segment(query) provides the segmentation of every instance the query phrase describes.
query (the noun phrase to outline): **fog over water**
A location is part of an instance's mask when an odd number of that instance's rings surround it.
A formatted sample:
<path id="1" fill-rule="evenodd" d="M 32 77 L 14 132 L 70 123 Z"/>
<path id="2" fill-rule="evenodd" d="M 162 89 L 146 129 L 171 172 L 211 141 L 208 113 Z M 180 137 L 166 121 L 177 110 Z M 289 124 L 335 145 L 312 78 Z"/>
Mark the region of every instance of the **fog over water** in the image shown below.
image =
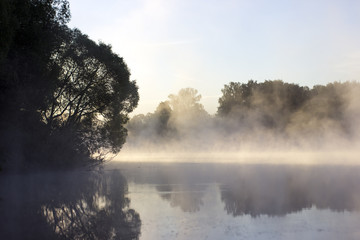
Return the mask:
<path id="1" fill-rule="evenodd" d="M 358 57 L 351 39 L 354 34 L 350 26 L 356 11 L 349 15 L 350 4 L 321 4 L 314 7 L 327 10 L 311 12 L 311 4 L 302 5 L 295 22 L 286 21 L 295 5 L 289 8 L 271 3 L 271 7 L 260 4 L 225 4 L 223 10 L 218 3 L 175 4 L 149 0 L 100 2 L 95 15 L 105 20 L 100 8 L 112 7 L 117 18 L 107 17 L 120 29 L 125 29 L 133 44 L 119 41 L 126 51 L 115 52 L 110 44 L 94 40 L 77 28 L 71 29 L 68 25 L 72 14 L 69 0 L 1 0 L 0 30 L 0 179 L 0 240 L 53 239 L 57 240 L 152 239 L 226 239 L 283 240 L 324 239 L 360 239 L 360 81 L 347 81 L 346 77 L 357 71 Z M 249 75 L 274 77 L 285 70 L 294 75 L 300 69 L 310 77 L 299 81 L 300 73 L 295 79 L 248 80 Z M 166 95 L 152 112 L 130 116 L 141 108 L 140 98 L 153 102 Z M 210 115 L 204 108 L 202 100 L 216 98 L 218 103 L 216 113 Z M 301 58 L 302 66 L 290 61 L 273 68 L 271 63 L 287 59 L 287 53 Z M 329 49 L 340 43 L 351 43 L 349 47 L 327 51 L 319 46 L 327 35 Z M 92 26 L 85 0 L 79 7 L 84 14 L 87 26 Z M 210 90 L 204 98 L 198 90 L 186 85 L 174 93 L 173 88 L 183 84 Z M 141 60 L 127 65 L 127 51 L 134 52 Z M 342 82 L 331 82 L 336 74 L 329 79 L 323 78 L 335 71 L 344 77 Z M 323 36 L 319 38 L 301 26 L 316 22 L 314 32 Z M 275 38 L 268 37 L 271 29 L 280 32 L 286 30 L 286 37 L 271 33 Z M 345 31 L 335 31 L 330 25 L 338 21 Z M 238 19 L 249 34 L 238 34 Z M 129 69 L 143 72 L 135 79 Z M 152 100 L 143 95 L 143 89 L 151 92 Z M 111 25 L 97 20 L 103 30 Z M 197 28 L 181 29 L 188 22 Z M 133 32 L 144 34 L 145 38 L 135 38 Z M 309 83 L 313 86 L 302 86 L 293 82 Z M 311 15 L 322 18 L 321 25 Z M 243 15 L 238 13 L 245 10 L 255 10 Z M 169 30 L 176 35 L 161 35 Z M 352 66 L 337 68 L 338 63 Z M 341 7 L 341 11 L 332 12 L 334 7 Z M 320 63 L 314 49 L 322 56 Z M 351 69 L 349 75 L 339 73 Z M 150 74 L 156 68 L 160 74 Z M 274 13 L 278 20 L 271 22 Z M 117 10 L 120 6 L 126 13 Z M 278 47 L 285 42 L 287 47 Z"/>
<path id="2" fill-rule="evenodd" d="M 132 199 L 131 206 L 138 211 L 142 220 L 142 232 L 141 239 L 167 239 L 171 238 L 186 239 L 192 238 L 227 239 L 355 239 L 359 237 L 358 227 L 360 204 L 359 186 L 360 180 L 359 167 L 334 166 L 330 165 L 267 165 L 257 164 L 173 163 L 114 163 L 108 167 L 120 168 L 129 183 L 129 195 Z"/>
<path id="3" fill-rule="evenodd" d="M 113 161 L 128 162 L 175 162 L 204 163 L 225 163 L 252 164 L 279 164 L 312 165 L 320 165 L 324 164 L 337 165 L 359 165 L 359 157 L 360 153 L 357 151 L 333 151 L 289 151 L 283 150 L 285 151 L 265 151 L 261 152 L 257 151 L 217 152 L 219 151 L 199 152 L 175 152 L 171 151 L 155 152 L 134 152 L 126 151 L 122 152 L 113 159 Z"/>
<path id="4" fill-rule="evenodd" d="M 150 161 L 155 158 L 167 161 L 177 160 L 182 161 L 205 161 L 236 162 L 261 161 L 271 163 L 336 163 L 337 159 L 344 159 L 337 163 L 354 164 L 358 162 L 360 142 L 360 84 L 356 82 L 331 83 L 325 86 L 317 85 L 312 88 L 286 83 L 280 80 L 260 82 L 250 80 L 248 83 L 230 83 L 222 89 L 223 94 L 219 99 L 218 113 L 210 116 L 204 109 L 201 103 L 201 94 L 194 89 L 190 88 L 181 89 L 177 94 L 171 94 L 168 99 L 160 103 L 157 109 L 152 113 L 135 115 L 127 125 L 128 139 L 116 160 L 139 160 Z"/>
<path id="5" fill-rule="evenodd" d="M 0 179 L 3 186 L 0 190 L 0 239 L 7 239 L 196 239 L 240 239 L 359 239 L 358 224 L 360 220 L 360 166 L 318 165 L 300 165 L 217 163 L 119 163 L 114 161 L 105 165 L 103 169 L 89 171 L 50 172 L 2 175 Z"/>

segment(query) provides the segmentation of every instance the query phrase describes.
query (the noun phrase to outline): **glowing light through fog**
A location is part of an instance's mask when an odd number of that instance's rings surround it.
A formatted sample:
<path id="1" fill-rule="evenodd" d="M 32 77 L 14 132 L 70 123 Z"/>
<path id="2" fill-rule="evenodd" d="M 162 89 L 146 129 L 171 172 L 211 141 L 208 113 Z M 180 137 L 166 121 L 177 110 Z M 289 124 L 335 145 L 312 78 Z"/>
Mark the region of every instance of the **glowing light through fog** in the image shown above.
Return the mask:
<path id="1" fill-rule="evenodd" d="M 231 0 L 219 1 L 178 1 L 154 0 L 118 1 L 111 0 L 99 1 L 71 0 L 72 21 L 71 26 L 79 28 L 95 40 L 101 40 L 112 45 L 115 51 L 124 58 L 132 72 L 132 78 L 137 80 L 140 88 L 141 103 L 134 113 L 145 113 L 154 111 L 158 103 L 166 98 L 168 94 L 175 92 L 182 88 L 189 87 L 196 88 L 203 96 L 219 96 L 222 86 L 232 81 L 246 82 L 250 79 L 261 81 L 267 79 L 280 79 L 308 86 L 336 81 L 359 80 L 360 72 L 359 68 L 360 38 L 359 26 L 360 20 L 360 2 L 348 0 L 342 1 L 332 0 L 306 1 L 235 1 Z M 217 105 L 217 97 L 209 99 L 203 98 L 202 102 L 209 113 L 215 113 Z"/>
<path id="2" fill-rule="evenodd" d="M 195 163 L 226 163 L 249 164 L 280 164 L 303 165 L 360 165 L 359 159 L 360 151 L 323 151 L 315 152 L 303 151 L 268 151 L 260 152 L 252 151 L 230 152 L 133 152 L 124 150 L 118 156 L 114 158 L 114 161 L 133 162 L 148 162 Z"/>

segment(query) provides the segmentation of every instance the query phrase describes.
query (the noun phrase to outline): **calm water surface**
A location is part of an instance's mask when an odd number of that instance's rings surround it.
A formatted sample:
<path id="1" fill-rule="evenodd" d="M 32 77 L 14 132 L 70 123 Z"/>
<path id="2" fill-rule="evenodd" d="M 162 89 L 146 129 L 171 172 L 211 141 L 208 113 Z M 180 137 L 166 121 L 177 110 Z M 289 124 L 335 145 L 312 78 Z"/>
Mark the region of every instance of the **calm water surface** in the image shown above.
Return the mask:
<path id="1" fill-rule="evenodd" d="M 360 167 L 354 166 L 255 165 L 194 163 L 118 163 L 112 162 L 99 171 L 80 171 L 72 172 L 1 176 L 0 205 L 0 239 L 360 239 Z"/>

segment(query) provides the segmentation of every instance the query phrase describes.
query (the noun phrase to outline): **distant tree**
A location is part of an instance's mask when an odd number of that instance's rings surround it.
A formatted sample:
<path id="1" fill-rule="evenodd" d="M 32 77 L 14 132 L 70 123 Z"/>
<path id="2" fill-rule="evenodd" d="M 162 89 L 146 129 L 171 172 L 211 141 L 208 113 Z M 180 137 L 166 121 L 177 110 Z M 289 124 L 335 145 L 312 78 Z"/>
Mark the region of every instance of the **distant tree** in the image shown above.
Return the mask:
<path id="1" fill-rule="evenodd" d="M 308 98 L 309 94 L 309 89 L 305 87 L 301 87 L 295 84 L 284 83 L 282 80 L 268 81 L 260 83 L 251 80 L 246 83 L 236 83 L 232 82 L 228 85 L 225 85 L 222 91 L 223 95 L 219 98 L 218 116 L 223 117 L 236 119 L 247 126 L 252 125 L 259 127 L 282 129 L 285 127 L 292 112 L 297 111 L 304 103 Z"/>
<path id="2" fill-rule="evenodd" d="M 200 102 L 201 98 L 201 96 L 196 89 L 190 88 L 184 88 L 179 91 L 177 95 L 173 94 L 169 95 L 169 104 L 175 114 L 183 114 L 198 113 L 202 114 L 205 111 L 203 106 Z"/>
<path id="3" fill-rule="evenodd" d="M 225 116 L 234 112 L 240 112 L 244 109 L 250 108 L 251 104 L 251 99 L 255 86 L 257 86 L 257 81 L 249 80 L 247 84 L 242 83 L 238 82 L 231 82 L 222 89 L 222 95 L 219 99 L 218 115 Z"/>
<path id="4" fill-rule="evenodd" d="M 155 111 L 154 116 L 156 119 L 156 130 L 158 134 L 163 136 L 168 134 L 171 129 L 169 122 L 170 119 L 172 114 L 172 110 L 170 106 L 168 101 L 166 101 L 160 103 Z"/>
<path id="5" fill-rule="evenodd" d="M 260 124 L 265 127 L 275 129 L 282 131 L 286 126 L 292 113 L 296 111 L 304 104 L 307 99 L 307 95 L 309 95 L 309 91 L 308 88 L 300 87 L 295 84 L 284 83 L 283 81 L 279 80 L 272 81 L 266 81 L 262 83 L 259 83 L 255 90 L 252 99 L 252 109 L 257 110 L 258 114 L 258 119 Z"/>
<path id="6" fill-rule="evenodd" d="M 179 91 L 177 95 L 173 94 L 169 95 L 169 105 L 172 109 L 172 113 L 170 121 L 173 126 L 179 130 L 186 130 L 186 128 L 193 128 L 198 125 L 198 123 L 205 119 L 204 118 L 208 117 L 208 113 L 205 110 L 203 106 L 200 102 L 201 96 L 196 89 L 190 88 L 184 88 Z"/>
<path id="7" fill-rule="evenodd" d="M 126 127 L 129 132 L 129 136 L 128 141 L 129 145 L 133 146 L 140 147 L 145 145 L 158 144 L 162 142 L 175 134 L 175 130 L 169 121 L 172 114 L 172 110 L 169 105 L 169 101 L 165 101 L 160 103 L 156 109 L 154 113 L 149 113 L 145 115 L 143 114 L 134 115 L 126 125 Z"/>
<path id="8" fill-rule="evenodd" d="M 190 139 L 194 141 L 199 136 L 201 131 L 206 131 L 210 125 L 208 124 L 210 117 L 208 113 L 204 109 L 203 105 L 200 103 L 201 97 L 197 90 L 190 88 L 184 88 L 179 91 L 178 94 L 170 94 L 167 101 L 160 102 L 155 111 L 146 115 L 141 114 L 133 117 L 126 126 L 129 132 L 128 146 L 137 148 L 144 147 L 148 147 L 152 149 L 159 147 L 168 146 L 172 143 L 179 143 L 180 139 Z"/>
<path id="9" fill-rule="evenodd" d="M 293 135 L 303 135 L 307 137 L 315 136 L 319 138 L 330 135 L 335 134 L 339 136 L 350 136 L 353 130 L 351 126 L 355 119 L 348 116 L 348 107 L 355 104 L 354 101 L 354 90 L 359 88 L 359 84 L 347 82 L 343 83 L 335 82 L 334 83 L 330 83 L 325 86 L 319 85 L 315 85 L 309 92 L 310 97 L 308 99 L 297 112 L 292 115 L 290 121 L 291 121 L 287 129 L 288 132 Z"/>
<path id="10" fill-rule="evenodd" d="M 129 134 L 136 134 L 141 131 L 145 128 L 148 120 L 147 116 L 143 114 L 137 114 L 130 119 L 126 125 L 126 127 L 129 132 Z"/>

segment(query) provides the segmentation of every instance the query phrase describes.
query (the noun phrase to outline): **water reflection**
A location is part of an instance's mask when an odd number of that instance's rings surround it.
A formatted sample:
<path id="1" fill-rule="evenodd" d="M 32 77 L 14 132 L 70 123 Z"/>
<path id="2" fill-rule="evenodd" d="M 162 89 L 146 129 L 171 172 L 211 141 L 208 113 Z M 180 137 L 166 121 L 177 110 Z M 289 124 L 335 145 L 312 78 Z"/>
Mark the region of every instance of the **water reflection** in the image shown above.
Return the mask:
<path id="1" fill-rule="evenodd" d="M 327 234 L 334 233 L 333 223 L 325 220 L 334 217 L 344 220 L 335 220 L 338 225 L 345 221 L 337 236 L 346 233 L 350 223 L 351 227 L 349 234 L 355 234 L 360 217 L 360 167 L 322 166 L 249 165 L 225 164 L 126 164 L 122 163 L 109 166 L 108 170 L 92 172 L 77 172 L 3 176 L 0 179 L 0 239 L 137 239 L 141 237 L 148 239 L 168 239 L 179 238 L 188 239 L 192 233 L 195 239 L 204 238 L 210 231 L 214 239 L 221 239 L 222 235 L 235 239 L 243 233 L 256 234 L 260 229 L 250 227 L 255 223 L 266 228 L 265 224 L 272 224 L 277 232 L 282 233 L 283 229 L 276 229 L 279 222 L 288 223 L 294 234 L 299 228 L 299 223 L 310 221 L 306 229 L 313 234 L 319 234 L 318 229 Z M 268 218 L 263 216 L 283 216 L 284 218 Z M 349 211 L 345 214 L 339 213 L 342 211 Z M 230 225 L 234 230 L 228 230 Z"/>
<path id="2" fill-rule="evenodd" d="M 127 169 L 126 176 L 137 184 L 154 184 L 161 198 L 169 202 L 172 207 L 179 207 L 185 212 L 198 212 L 204 204 L 204 196 L 207 192 L 207 185 L 216 184 L 220 193 L 220 198 L 224 205 L 226 213 L 234 216 L 247 215 L 254 217 L 262 215 L 275 216 L 282 216 L 290 213 L 299 212 L 314 206 L 318 209 L 329 209 L 333 211 L 360 211 L 360 166 L 333 166 L 263 165 L 217 164 L 199 164 L 185 163 L 163 164 L 146 164 L 122 164 L 121 168 Z"/>
<path id="3" fill-rule="evenodd" d="M 162 185 L 157 185 L 156 188 L 160 195 L 163 200 L 169 201 L 172 207 L 180 207 L 181 210 L 185 212 L 195 212 L 199 211 L 201 206 L 204 204 L 202 199 L 204 195 L 206 189 L 205 185 L 191 185 L 175 184 L 173 185 L 165 184 Z"/>
<path id="4" fill-rule="evenodd" d="M 100 172 L 77 172 L 38 174 L 16 176 L 7 176 L 2 178 L 0 225 L 1 239 L 139 239 L 141 222 L 139 214 L 129 207 L 130 200 L 126 196 L 128 189 L 127 180 L 117 171 Z"/>
<path id="5" fill-rule="evenodd" d="M 224 203 L 226 212 L 235 216 L 248 214 L 254 217 L 261 215 L 278 216 L 300 211 L 307 208 L 314 206 L 319 209 L 329 209 L 333 211 L 356 211 L 360 210 L 360 181 L 359 168 L 335 167 L 289 167 L 279 166 L 253 167 L 242 167 L 231 177 L 226 178 L 224 182 L 220 187 L 221 193 L 221 199 Z"/>
<path id="6" fill-rule="evenodd" d="M 213 181 L 214 177 L 214 170 L 207 164 L 189 164 L 183 163 L 179 164 L 173 163 L 174 164 L 164 163 L 138 163 L 134 164 L 128 163 L 118 165 L 119 168 L 127 170 L 123 172 L 129 180 L 133 181 L 137 184 L 148 184 L 155 185 L 155 188 L 161 198 L 162 199 L 170 203 L 171 206 L 175 208 L 179 208 L 184 212 L 194 213 L 200 210 L 200 209 L 203 204 L 203 197 L 207 189 L 207 186 L 209 182 Z"/>

